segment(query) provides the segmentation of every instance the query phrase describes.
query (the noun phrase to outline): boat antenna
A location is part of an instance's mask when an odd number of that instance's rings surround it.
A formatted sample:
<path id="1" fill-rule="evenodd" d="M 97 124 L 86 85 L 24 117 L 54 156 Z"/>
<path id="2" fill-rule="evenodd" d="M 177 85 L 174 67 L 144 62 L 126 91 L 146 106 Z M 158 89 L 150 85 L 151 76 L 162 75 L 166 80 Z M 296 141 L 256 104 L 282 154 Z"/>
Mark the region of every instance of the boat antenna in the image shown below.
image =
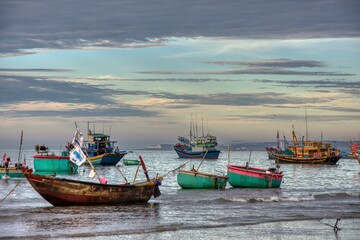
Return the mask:
<path id="1" fill-rule="evenodd" d="M 189 135 L 190 139 L 190 143 L 192 140 L 192 135 L 193 123 L 192 114 L 191 112 L 190 123 L 190 133 Z"/>
<path id="2" fill-rule="evenodd" d="M 305 105 L 305 113 L 306 127 L 306 140 L 307 142 L 309 137 L 308 130 L 308 124 L 307 113 L 307 109 Z"/>
<path id="3" fill-rule="evenodd" d="M 196 138 L 198 138 L 198 127 L 197 116 L 197 112 L 195 116 L 196 120 Z"/>
<path id="4" fill-rule="evenodd" d="M 204 138 L 204 132 L 203 119 L 203 112 L 202 114 L 202 135 Z"/>
<path id="5" fill-rule="evenodd" d="M 251 151 L 250 149 L 249 160 L 246 164 L 247 170 L 248 170 L 250 164 L 251 158 L 252 149 Z"/>
<path id="6" fill-rule="evenodd" d="M 20 143 L 19 152 L 18 161 L 18 165 L 20 163 L 21 153 L 22 146 L 23 140 L 23 130 L 21 130 L 21 136 Z"/>
<path id="7" fill-rule="evenodd" d="M 230 149 L 231 145 L 228 145 L 228 165 L 230 165 Z"/>

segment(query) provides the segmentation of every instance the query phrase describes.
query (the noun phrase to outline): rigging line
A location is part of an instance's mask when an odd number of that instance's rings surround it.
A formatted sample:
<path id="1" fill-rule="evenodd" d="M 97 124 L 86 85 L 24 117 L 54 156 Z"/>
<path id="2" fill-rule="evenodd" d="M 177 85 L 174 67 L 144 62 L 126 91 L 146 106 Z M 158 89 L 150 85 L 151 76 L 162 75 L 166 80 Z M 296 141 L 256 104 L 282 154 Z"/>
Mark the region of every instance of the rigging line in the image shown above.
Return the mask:
<path id="1" fill-rule="evenodd" d="M 21 177 L 20 179 L 13 189 L 2 199 L 0 201 L 1 204 L 14 190 L 15 190 L 21 181 L 22 179 Z"/>

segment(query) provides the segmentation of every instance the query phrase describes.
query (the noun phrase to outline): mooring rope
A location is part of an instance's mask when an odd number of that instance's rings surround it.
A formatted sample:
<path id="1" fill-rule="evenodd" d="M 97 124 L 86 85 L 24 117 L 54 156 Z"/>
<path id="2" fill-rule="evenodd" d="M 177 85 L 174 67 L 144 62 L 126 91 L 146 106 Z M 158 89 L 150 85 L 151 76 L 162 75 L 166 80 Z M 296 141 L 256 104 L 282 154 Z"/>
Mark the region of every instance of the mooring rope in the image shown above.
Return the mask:
<path id="1" fill-rule="evenodd" d="M 1 204 L 14 190 L 15 190 L 20 183 L 22 179 L 21 177 L 20 179 L 13 189 L 2 199 L 0 201 Z"/>

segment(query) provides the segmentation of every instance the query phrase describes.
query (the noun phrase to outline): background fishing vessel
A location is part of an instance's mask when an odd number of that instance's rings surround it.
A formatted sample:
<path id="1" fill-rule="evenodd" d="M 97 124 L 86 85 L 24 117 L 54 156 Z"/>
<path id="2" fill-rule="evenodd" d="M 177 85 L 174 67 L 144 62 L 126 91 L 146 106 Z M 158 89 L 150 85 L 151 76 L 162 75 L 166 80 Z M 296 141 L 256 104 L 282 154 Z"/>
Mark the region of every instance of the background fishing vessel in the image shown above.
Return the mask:
<path id="1" fill-rule="evenodd" d="M 218 145 L 216 136 L 210 135 L 208 132 L 205 136 L 202 123 L 202 133 L 200 137 L 198 133 L 198 128 L 196 119 L 194 120 L 191 116 L 190 125 L 190 129 L 189 138 L 185 137 L 178 137 L 179 142 L 174 145 L 174 149 L 180 158 L 195 158 L 214 159 L 218 159 L 221 150 L 217 150 L 216 147 Z"/>
<path id="2" fill-rule="evenodd" d="M 22 129 L 21 133 L 19 150 L 18 155 L 17 163 L 14 163 L 14 167 L 10 165 L 11 160 L 9 156 L 7 157 L 5 152 L 3 156 L 3 161 L 1 165 L 0 166 L 0 179 L 17 178 L 25 177 L 23 175 L 23 170 L 21 169 L 27 168 L 26 165 L 26 159 L 24 155 L 24 161 L 20 162 L 22 157 L 22 153 L 23 135 L 23 131 Z"/>
<path id="3" fill-rule="evenodd" d="M 67 151 L 63 151 L 62 150 L 61 155 L 49 154 L 49 148 L 45 146 L 35 145 L 35 151 L 39 154 L 33 156 L 34 169 L 36 173 L 45 174 L 74 174 L 78 172 L 78 166 L 69 160 L 69 152 Z"/>
<path id="4" fill-rule="evenodd" d="M 274 154 L 276 160 L 282 163 L 289 163 L 312 164 L 324 164 L 335 165 L 340 159 L 342 157 L 338 149 L 332 148 L 330 143 L 325 143 L 321 141 L 320 142 L 316 141 L 307 141 L 309 140 L 304 141 L 304 137 L 302 137 L 302 144 L 299 143 L 295 133 L 294 127 L 293 126 L 292 135 L 292 145 L 288 146 L 284 153 Z"/>
<path id="5" fill-rule="evenodd" d="M 95 133 L 95 130 L 91 131 L 89 128 L 89 122 L 88 124 L 88 130 L 87 141 L 85 141 L 85 146 L 84 151 L 87 155 L 89 160 L 94 165 L 115 165 L 126 155 L 126 151 L 121 151 L 113 145 L 118 141 L 111 141 L 110 136 L 103 133 Z"/>

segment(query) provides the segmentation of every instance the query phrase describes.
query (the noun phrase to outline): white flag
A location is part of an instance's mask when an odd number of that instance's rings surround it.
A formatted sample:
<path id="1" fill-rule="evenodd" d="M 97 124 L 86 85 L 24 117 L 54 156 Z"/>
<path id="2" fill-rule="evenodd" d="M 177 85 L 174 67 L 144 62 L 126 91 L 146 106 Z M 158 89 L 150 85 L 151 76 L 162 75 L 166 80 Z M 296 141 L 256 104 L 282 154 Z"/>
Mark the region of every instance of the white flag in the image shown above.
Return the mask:
<path id="1" fill-rule="evenodd" d="M 83 147 L 84 139 L 83 133 L 77 128 L 74 135 L 72 142 L 72 144 L 76 145 L 76 144 L 81 148 Z"/>
<path id="2" fill-rule="evenodd" d="M 86 156 L 78 145 L 75 144 L 73 149 L 70 151 L 69 156 L 70 161 L 71 161 L 77 165 L 79 166 L 83 164 L 86 160 Z"/>

